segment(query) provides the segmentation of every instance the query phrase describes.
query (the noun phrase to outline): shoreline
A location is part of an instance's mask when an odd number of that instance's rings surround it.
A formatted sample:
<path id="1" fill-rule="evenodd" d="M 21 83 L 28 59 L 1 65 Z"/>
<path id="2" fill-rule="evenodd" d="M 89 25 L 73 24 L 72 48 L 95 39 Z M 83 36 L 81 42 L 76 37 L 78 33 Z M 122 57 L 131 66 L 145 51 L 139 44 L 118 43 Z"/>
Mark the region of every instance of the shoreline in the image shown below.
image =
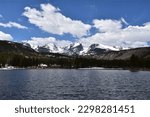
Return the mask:
<path id="1" fill-rule="evenodd" d="M 113 67 L 115 68 L 101 67 L 92 67 L 78 68 L 63 68 L 59 67 L 61 68 L 57 67 L 59 68 L 55 67 L 51 67 L 43 68 L 29 67 L 24 68 L 18 67 L 14 67 L 8 68 L 10 67 L 6 68 L 8 67 L 2 67 L 4 68 L 0 68 L 0 71 L 4 71 L 7 70 L 5 71 L 10 70 L 29 70 L 27 69 L 36 70 L 53 69 L 66 69 L 67 70 L 68 69 L 73 70 L 71 69 L 78 70 L 127 70 L 132 72 L 145 71 L 150 71 L 150 68 L 117 68 Z"/>

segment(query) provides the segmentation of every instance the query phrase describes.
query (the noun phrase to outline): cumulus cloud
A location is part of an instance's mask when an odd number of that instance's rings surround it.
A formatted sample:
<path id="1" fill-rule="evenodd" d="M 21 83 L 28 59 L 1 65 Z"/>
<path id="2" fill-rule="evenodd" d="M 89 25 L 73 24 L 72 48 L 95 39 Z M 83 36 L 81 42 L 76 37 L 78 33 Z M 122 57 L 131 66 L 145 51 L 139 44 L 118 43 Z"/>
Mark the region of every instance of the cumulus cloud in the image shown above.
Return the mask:
<path id="1" fill-rule="evenodd" d="M 30 23 L 35 25 L 44 31 L 55 34 L 62 35 L 66 33 L 72 34 L 75 37 L 80 37 L 88 35 L 89 29 L 90 31 L 91 26 L 87 24 L 84 24 L 82 21 L 78 20 L 72 20 L 71 18 L 67 17 L 62 14 L 61 15 L 60 9 L 55 7 L 50 4 L 41 4 L 41 10 L 38 10 L 34 8 L 26 7 L 25 8 L 25 12 L 22 14 L 27 17 Z"/>
<path id="2" fill-rule="evenodd" d="M 3 33 L 5 32 L 0 31 L 0 40 L 9 40 L 9 41 L 13 39 L 13 37 L 9 34 Z"/>
<path id="3" fill-rule="evenodd" d="M 41 38 L 43 37 L 32 37 L 31 40 L 26 41 L 25 39 L 23 42 L 26 42 L 32 45 L 33 46 L 44 46 L 44 45 L 52 43 L 59 47 L 64 47 L 68 46 L 73 42 L 66 40 L 59 40 L 53 37 Z"/>
<path id="4" fill-rule="evenodd" d="M 100 20 L 97 19 L 93 20 L 94 27 L 98 29 L 99 29 L 100 32 L 115 32 L 119 31 L 122 27 L 121 21 L 108 19 L 104 20 L 102 19 Z"/>
<path id="5" fill-rule="evenodd" d="M 149 42 L 150 40 L 150 23 L 146 23 L 141 26 L 132 26 L 130 25 L 125 28 L 123 28 L 123 23 L 126 23 L 119 20 L 113 20 L 109 19 L 105 20 L 99 20 L 97 19 L 93 21 L 94 23 L 94 27 L 96 27 L 99 31 L 95 34 L 91 36 L 86 38 L 82 38 L 77 41 L 80 42 L 87 46 L 91 45 L 93 43 L 97 43 L 109 45 L 114 46 L 132 47 L 140 47 L 149 46 L 147 42 Z"/>
<path id="6" fill-rule="evenodd" d="M 7 23 L 0 23 L 0 26 L 7 28 L 11 28 L 14 27 L 20 29 L 28 29 L 28 28 L 22 25 L 15 22 L 9 22 Z"/>
<path id="7" fill-rule="evenodd" d="M 98 30 L 98 32 L 97 33 L 92 35 L 93 36 L 79 38 L 77 41 L 78 42 L 83 44 L 83 46 L 88 47 L 92 44 L 96 43 L 98 44 L 102 44 L 110 46 L 115 46 L 127 48 L 132 47 L 130 48 L 143 47 L 149 46 L 148 43 L 150 40 L 150 22 L 146 23 L 141 26 L 136 26 L 128 25 L 127 27 L 123 27 L 123 25 L 126 23 L 121 20 L 123 19 L 117 20 L 112 20 L 110 19 L 102 20 L 95 19 L 97 20 L 93 20 L 93 27 L 97 28 Z M 58 46 L 60 47 L 64 47 L 69 46 L 72 42 L 68 40 L 59 40 L 53 37 L 44 38 L 32 37 L 31 40 L 25 42 L 31 43 L 29 44 L 36 46 L 38 46 L 36 45 L 42 46 L 46 44 L 53 43 Z"/>
<path id="8" fill-rule="evenodd" d="M 64 35 L 62 34 L 68 33 L 74 36 L 78 42 L 82 43 L 85 46 L 89 46 L 94 43 L 103 44 L 112 46 L 133 47 L 142 47 L 149 46 L 147 42 L 150 42 L 150 22 L 144 24 L 140 26 L 136 26 L 130 25 L 122 16 L 119 20 L 113 19 L 94 19 L 91 25 L 83 23 L 82 21 L 78 20 L 74 20 L 70 18 L 65 16 L 62 14 L 60 9 L 50 4 L 41 4 L 40 9 L 28 7 L 25 7 L 23 15 L 28 18 L 28 21 L 38 27 L 42 30 L 53 34 Z M 71 43 L 70 41 L 62 40 L 58 40 L 53 37 L 43 38 L 32 37 L 28 42 L 33 44 L 36 45 L 44 45 L 48 43 L 53 43 L 60 46 L 66 46 L 70 44 Z M 91 28 L 96 28 L 97 30 L 96 34 L 92 34 Z M 91 32 L 91 36 L 87 35 Z"/>

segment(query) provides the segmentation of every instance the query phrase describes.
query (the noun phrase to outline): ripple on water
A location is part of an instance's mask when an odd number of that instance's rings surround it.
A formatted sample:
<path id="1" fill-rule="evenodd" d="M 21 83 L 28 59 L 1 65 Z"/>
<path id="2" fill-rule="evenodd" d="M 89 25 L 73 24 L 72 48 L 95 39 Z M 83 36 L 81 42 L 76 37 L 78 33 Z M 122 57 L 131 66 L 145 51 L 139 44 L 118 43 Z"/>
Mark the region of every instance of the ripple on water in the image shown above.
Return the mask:
<path id="1" fill-rule="evenodd" d="M 53 69 L 35 70 L 24 69 L 20 70 L 14 70 L 0 71 L 0 99 L 85 99 L 93 99 L 97 100 L 110 99 L 117 99 L 121 100 L 126 99 L 150 99 L 150 73 L 149 71 L 131 72 L 127 70 L 80 70 L 58 69 Z"/>

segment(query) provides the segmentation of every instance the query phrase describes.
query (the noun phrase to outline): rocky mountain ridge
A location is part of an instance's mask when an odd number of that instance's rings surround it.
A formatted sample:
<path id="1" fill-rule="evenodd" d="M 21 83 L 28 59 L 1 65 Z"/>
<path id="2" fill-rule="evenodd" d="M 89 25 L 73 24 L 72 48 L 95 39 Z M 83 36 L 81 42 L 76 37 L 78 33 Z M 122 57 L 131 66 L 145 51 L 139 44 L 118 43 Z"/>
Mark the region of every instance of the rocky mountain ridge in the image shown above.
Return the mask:
<path id="1" fill-rule="evenodd" d="M 30 45 L 31 48 L 38 52 L 45 52 L 56 53 L 70 55 L 89 55 L 98 54 L 109 51 L 118 51 L 124 49 L 121 47 L 114 47 L 101 44 L 94 44 L 94 43 L 89 46 L 83 46 L 83 44 L 81 43 L 73 43 L 68 46 L 64 47 L 59 47 L 52 43 L 47 44 L 43 46 L 38 46 L 27 44 L 29 43 L 23 43 L 24 45 L 28 45 L 28 46 Z"/>
<path id="2" fill-rule="evenodd" d="M 100 44 L 93 44 L 86 48 L 80 43 L 71 44 L 71 45 L 64 48 L 57 47 L 55 44 L 48 44 L 44 46 L 38 46 L 35 48 L 33 48 L 30 44 L 26 43 L 22 43 L 7 41 L 0 41 L 0 52 L 2 53 L 6 52 L 10 52 L 24 54 L 24 53 L 28 55 L 34 55 L 42 53 L 51 54 L 56 54 L 70 56 L 70 57 L 76 55 L 74 56 L 85 57 L 94 58 L 98 59 L 109 60 L 125 60 L 129 59 L 132 55 L 136 55 L 137 57 L 145 59 L 150 59 L 150 47 L 135 48 L 123 50 L 119 50 L 118 48 L 108 46 Z"/>

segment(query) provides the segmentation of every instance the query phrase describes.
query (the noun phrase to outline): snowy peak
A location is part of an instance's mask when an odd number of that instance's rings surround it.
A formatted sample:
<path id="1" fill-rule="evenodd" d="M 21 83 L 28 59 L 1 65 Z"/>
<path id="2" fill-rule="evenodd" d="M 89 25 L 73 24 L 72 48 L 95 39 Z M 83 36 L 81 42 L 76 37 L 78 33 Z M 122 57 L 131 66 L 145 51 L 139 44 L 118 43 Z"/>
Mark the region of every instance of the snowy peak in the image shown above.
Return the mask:
<path id="1" fill-rule="evenodd" d="M 80 55 L 80 53 L 83 49 L 83 47 L 81 43 L 72 43 L 74 44 L 69 44 L 71 45 L 64 48 L 63 49 L 63 53 L 69 55 Z"/>
<path id="2" fill-rule="evenodd" d="M 79 54 L 81 50 L 82 52 L 83 48 L 83 47 L 81 43 L 73 43 L 75 44 L 71 44 L 69 48 L 69 51 L 75 54 Z"/>
<path id="3" fill-rule="evenodd" d="M 98 55 L 96 54 L 101 54 L 107 51 L 107 49 L 100 46 L 98 45 L 100 44 L 93 44 L 89 46 L 88 51 L 84 54 L 91 55 L 96 55 L 94 54 Z"/>
<path id="4" fill-rule="evenodd" d="M 70 45 L 71 48 L 75 48 L 83 45 L 80 43 L 74 43 Z"/>
<path id="5" fill-rule="evenodd" d="M 99 45 L 100 44 L 93 44 L 89 46 L 89 50 L 97 48 Z"/>
<path id="6" fill-rule="evenodd" d="M 58 47 L 54 44 L 52 43 L 48 43 L 50 44 L 47 44 L 43 46 L 38 46 L 36 50 L 39 52 L 44 52 L 49 53 L 47 52 L 54 53 L 63 53 L 63 49 L 59 47 Z"/>
<path id="7" fill-rule="evenodd" d="M 58 51 L 58 49 L 56 45 L 52 43 L 50 43 L 42 47 L 49 49 L 50 52 L 57 51 Z"/>
<path id="8" fill-rule="evenodd" d="M 118 51 L 120 49 L 116 48 L 113 48 L 115 47 L 111 46 L 100 44 L 92 44 L 89 49 L 95 49 L 96 48 L 109 50 Z"/>
<path id="9" fill-rule="evenodd" d="M 69 55 L 86 55 L 101 54 L 105 52 L 112 51 L 118 51 L 124 49 L 124 48 L 117 46 L 110 46 L 102 44 L 98 44 L 94 43 L 89 46 L 83 46 L 83 44 L 81 43 L 76 43 L 78 42 L 70 44 L 70 46 L 63 47 L 63 48 L 58 46 L 53 43 L 49 43 L 43 46 L 29 45 L 31 44 L 24 43 L 24 45 L 28 46 L 29 48 L 29 46 L 38 52 L 53 53 L 57 53 Z"/>
<path id="10" fill-rule="evenodd" d="M 28 43 L 24 42 L 22 43 L 24 47 L 25 46 L 32 48 L 30 47 L 32 46 Z"/>

